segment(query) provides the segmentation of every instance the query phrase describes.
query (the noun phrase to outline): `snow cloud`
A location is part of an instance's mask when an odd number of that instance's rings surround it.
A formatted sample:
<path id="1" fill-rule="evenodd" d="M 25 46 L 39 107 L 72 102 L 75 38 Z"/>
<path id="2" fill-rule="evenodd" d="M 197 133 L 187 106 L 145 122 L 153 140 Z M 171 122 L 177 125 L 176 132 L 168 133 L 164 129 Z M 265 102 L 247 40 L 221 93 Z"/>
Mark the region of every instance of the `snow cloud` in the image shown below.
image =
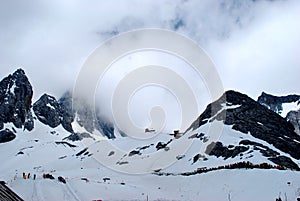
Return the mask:
<path id="1" fill-rule="evenodd" d="M 300 47 L 300 2 L 295 0 L 261 1 L 248 0 L 244 1 L 228 0 L 163 0 L 159 1 L 147 0 L 101 0 L 80 1 L 76 0 L 57 0 L 41 1 L 37 0 L 25 1 L 12 0 L 0 2 L 0 77 L 4 77 L 19 67 L 24 68 L 34 88 L 36 100 L 44 92 L 60 97 L 68 88 L 72 88 L 82 65 L 91 52 L 108 38 L 123 32 L 141 28 L 162 28 L 176 31 L 187 36 L 198 43 L 208 54 L 215 63 L 226 90 L 233 89 L 246 93 L 255 98 L 263 91 L 274 94 L 300 93 L 300 88 L 298 84 L 300 61 L 299 57 Z"/>

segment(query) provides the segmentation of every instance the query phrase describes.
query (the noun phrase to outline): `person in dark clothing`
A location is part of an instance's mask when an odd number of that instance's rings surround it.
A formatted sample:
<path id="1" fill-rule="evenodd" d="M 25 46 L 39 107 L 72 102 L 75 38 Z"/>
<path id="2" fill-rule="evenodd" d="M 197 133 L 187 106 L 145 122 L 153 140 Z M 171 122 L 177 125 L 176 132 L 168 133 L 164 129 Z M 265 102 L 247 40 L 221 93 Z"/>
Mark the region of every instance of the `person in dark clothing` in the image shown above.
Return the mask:
<path id="1" fill-rule="evenodd" d="M 26 175 L 23 171 L 23 179 L 26 179 Z"/>

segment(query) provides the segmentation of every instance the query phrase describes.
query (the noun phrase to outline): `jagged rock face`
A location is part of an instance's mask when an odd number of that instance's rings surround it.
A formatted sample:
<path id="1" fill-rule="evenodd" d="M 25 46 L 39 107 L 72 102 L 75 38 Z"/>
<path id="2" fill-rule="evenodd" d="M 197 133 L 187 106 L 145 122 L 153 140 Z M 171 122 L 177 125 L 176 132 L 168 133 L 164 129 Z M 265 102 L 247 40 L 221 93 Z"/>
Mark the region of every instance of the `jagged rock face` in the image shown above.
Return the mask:
<path id="1" fill-rule="evenodd" d="M 11 122 L 18 128 L 22 128 L 24 125 L 24 129 L 31 131 L 33 129 L 34 125 L 33 119 L 30 108 L 31 108 L 31 104 L 33 93 L 32 87 L 27 78 L 24 71 L 22 69 L 18 69 L 17 71 L 3 79 L 0 83 L 0 128 L 3 129 L 3 123 Z"/>
<path id="2" fill-rule="evenodd" d="M 71 93 L 67 92 L 57 101 L 56 98 L 47 94 L 44 94 L 39 100 L 34 103 L 33 108 L 35 115 L 37 116 L 38 120 L 45 124 L 50 126 L 50 127 L 54 128 L 60 125 L 61 124 L 68 132 L 73 133 L 72 125 L 71 124 L 74 120 L 74 113 L 72 107 L 72 98 Z"/>
<path id="3" fill-rule="evenodd" d="M 296 159 L 300 159 L 300 150 L 299 148 L 300 136 L 295 133 L 292 125 L 279 115 L 271 110 L 268 109 L 252 99 L 245 95 L 234 91 L 227 91 L 221 98 L 209 105 L 196 121 L 192 124 L 190 128 L 195 129 L 208 122 L 216 120 L 221 121 L 227 125 L 232 125 L 232 128 L 245 134 L 249 134 L 256 138 L 267 142 L 282 151 L 289 154 Z"/>
<path id="4" fill-rule="evenodd" d="M 295 130 L 296 133 L 300 135 L 300 110 L 296 111 L 291 111 L 287 114 L 286 118 L 288 122 L 289 122 L 294 126 Z"/>
<path id="5" fill-rule="evenodd" d="M 70 92 L 66 92 L 58 101 L 52 96 L 45 94 L 37 101 L 33 104 L 33 110 L 39 121 L 53 128 L 61 124 L 65 130 L 71 133 L 76 133 L 76 130 L 73 130 L 72 126 L 72 122 L 76 121 L 81 127 L 85 128 L 88 132 L 93 133 L 96 129 L 102 133 L 110 139 L 115 138 L 114 133 L 114 126 L 111 124 L 104 121 L 100 118 L 96 117 L 94 112 L 89 105 L 86 104 L 84 100 L 79 99 L 75 99 L 75 102 Z"/>
<path id="6" fill-rule="evenodd" d="M 83 102 L 83 100 L 75 100 L 74 108 L 77 115 L 77 119 L 76 119 L 79 125 L 85 128 L 88 132 L 92 133 L 96 130 L 100 131 L 103 134 L 110 139 L 111 139 L 115 138 L 114 133 L 114 126 L 111 124 L 105 121 L 97 115 L 95 111 L 88 105 Z"/>
<path id="7" fill-rule="evenodd" d="M 33 104 L 33 108 L 34 112 L 38 119 L 38 120 L 47 125 L 48 125 L 53 128 L 57 127 L 61 122 L 60 114 L 61 112 L 60 106 L 55 97 L 45 94 L 41 96 L 40 99 Z"/>
<path id="8" fill-rule="evenodd" d="M 264 92 L 263 91 L 260 97 L 259 95 L 258 102 L 261 104 L 265 106 L 275 112 L 280 114 L 282 110 L 282 105 L 283 103 L 287 103 L 298 102 L 299 105 L 300 97 L 299 95 L 277 96 L 275 96 L 268 94 Z"/>
<path id="9" fill-rule="evenodd" d="M 65 125 L 64 128 L 72 129 L 73 132 L 73 130 L 71 124 L 75 119 L 75 115 L 76 116 L 76 120 L 80 126 L 85 128 L 88 132 L 92 133 L 96 128 L 95 125 L 95 121 L 94 114 L 91 108 L 86 104 L 84 100 L 78 99 L 79 98 L 75 99 L 74 98 L 70 92 L 66 92 L 59 100 L 59 102 L 61 109 L 61 115 L 63 120 L 61 124 Z"/>
<path id="10" fill-rule="evenodd" d="M 92 133 L 96 130 L 100 131 L 102 133 L 107 137 L 110 139 L 115 138 L 114 133 L 114 126 L 110 123 L 97 116 L 97 115 L 93 109 L 82 99 L 72 97 L 72 95 L 70 92 L 66 92 L 59 100 L 59 102 L 61 109 L 62 124 L 65 129 L 71 132 L 75 132 L 77 131 L 73 131 L 71 124 L 75 119 L 80 126 L 85 128 L 88 132 Z M 76 120 L 75 118 L 76 115 Z"/>
<path id="11" fill-rule="evenodd" d="M 74 120 L 75 115 L 74 114 L 72 103 L 72 95 L 70 92 L 66 92 L 58 101 L 59 104 L 61 109 L 61 114 L 60 112 L 61 118 L 61 123 L 63 127 L 64 128 L 69 132 L 73 133 L 74 132 L 71 124 Z"/>
<path id="12" fill-rule="evenodd" d="M 75 101 L 74 99 L 74 111 L 77 115 L 77 119 L 76 120 L 80 126 L 84 127 L 88 132 L 93 133 L 97 127 L 96 123 L 95 114 L 91 107 L 92 106 L 87 105 L 85 101 L 80 99 L 76 99 Z"/>

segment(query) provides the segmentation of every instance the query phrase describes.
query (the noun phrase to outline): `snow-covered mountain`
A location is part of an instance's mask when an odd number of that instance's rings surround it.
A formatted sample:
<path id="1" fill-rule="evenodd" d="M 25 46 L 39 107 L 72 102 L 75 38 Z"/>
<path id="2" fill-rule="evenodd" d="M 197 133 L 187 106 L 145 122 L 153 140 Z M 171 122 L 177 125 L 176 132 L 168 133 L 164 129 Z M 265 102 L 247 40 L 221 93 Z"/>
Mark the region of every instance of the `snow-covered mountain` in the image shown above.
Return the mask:
<path id="1" fill-rule="evenodd" d="M 0 106 L 2 127 L 0 133 L 0 160 L 4 162 L 0 167 L 0 177 L 25 200 L 185 200 L 273 200 L 285 194 L 289 200 L 295 200 L 299 197 L 300 179 L 299 169 L 300 165 L 300 137 L 295 131 L 294 127 L 283 117 L 244 94 L 233 91 L 227 91 L 219 99 L 208 105 L 206 109 L 191 125 L 186 131 L 175 136 L 167 133 L 160 133 L 143 140 L 139 140 L 121 135 L 117 135 L 116 129 L 108 123 L 99 123 L 93 116 L 87 106 L 82 101 L 77 107 L 70 93 L 66 93 L 63 97 L 58 100 L 54 97 L 46 94 L 31 105 L 32 88 L 24 72 L 20 69 L 0 82 Z M 210 128 L 216 125 L 220 126 L 219 133 L 210 134 Z M 28 180 L 23 178 L 22 173 L 32 173 Z M 53 175 L 54 180 L 45 178 L 45 174 Z M 67 183 L 59 182 L 58 177 L 63 177 Z"/>
<path id="2" fill-rule="evenodd" d="M 82 100 L 72 98 L 72 93 L 67 91 L 59 100 L 52 96 L 47 94 L 42 95 L 32 106 L 33 89 L 25 73 L 22 69 L 18 69 L 12 74 L 3 79 L 0 83 L 0 129 L 3 129 L 5 123 L 13 123 L 16 128 L 22 128 L 31 131 L 34 127 L 34 120 L 32 114 L 35 114 L 37 120 L 50 127 L 54 128 L 60 125 L 71 134 L 78 135 L 72 128 L 71 123 L 75 121 L 81 126 L 89 132 L 92 133 L 96 131 L 101 134 L 110 139 L 115 138 L 114 133 L 114 126 L 92 112 L 94 111 Z"/>
<path id="3" fill-rule="evenodd" d="M 53 128 L 57 127 L 61 124 L 64 129 L 72 134 L 70 137 L 72 139 L 76 138 L 80 135 L 77 131 L 73 129 L 71 123 L 75 122 L 82 127 L 89 133 L 94 133 L 96 132 L 101 135 L 101 134 L 109 139 L 115 138 L 114 131 L 114 126 L 110 123 L 104 120 L 100 117 L 95 114 L 89 105 L 82 99 L 76 98 L 75 100 L 72 96 L 71 92 L 67 91 L 59 100 L 52 96 L 47 94 L 42 95 L 33 105 L 33 110 L 39 121 Z"/>
<path id="4" fill-rule="evenodd" d="M 225 159 L 237 157 L 241 160 L 248 160 L 253 157 L 258 155 L 278 165 L 285 166 L 294 169 L 299 169 L 300 150 L 299 150 L 300 136 L 296 134 L 292 125 L 279 115 L 263 106 L 247 96 L 238 92 L 232 91 L 227 91 L 221 98 L 209 105 L 205 111 L 200 116 L 191 126 L 192 129 L 200 129 L 207 124 L 209 124 L 214 121 L 222 121 L 225 125 L 225 131 L 217 142 L 212 142 L 211 149 L 207 150 L 209 155 L 220 157 Z M 230 136 L 231 140 L 226 139 L 222 140 L 224 138 L 228 138 Z"/>
<path id="5" fill-rule="evenodd" d="M 3 127 L 4 123 L 12 122 L 16 128 L 23 128 L 27 130 L 32 130 L 34 125 L 31 110 L 30 110 L 33 93 L 32 87 L 27 78 L 24 71 L 20 69 L 3 79 L 0 83 L 0 129 L 4 128 Z"/>

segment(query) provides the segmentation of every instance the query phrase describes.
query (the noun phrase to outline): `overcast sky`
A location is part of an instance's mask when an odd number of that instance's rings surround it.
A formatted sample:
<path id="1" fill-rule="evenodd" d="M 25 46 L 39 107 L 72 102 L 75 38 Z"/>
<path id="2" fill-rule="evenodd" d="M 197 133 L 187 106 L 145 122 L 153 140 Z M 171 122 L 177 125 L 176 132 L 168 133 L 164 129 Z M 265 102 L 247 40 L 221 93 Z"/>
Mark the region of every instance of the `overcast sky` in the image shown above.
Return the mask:
<path id="1" fill-rule="evenodd" d="M 246 93 L 255 99 L 264 91 L 277 95 L 295 93 L 300 94 L 299 75 L 300 61 L 300 1 L 296 0 L 263 1 L 215 0 L 112 0 L 102 1 L 91 0 L 87 1 L 71 0 L 25 1 L 12 0 L 8 1 L 0 1 L 0 77 L 2 78 L 21 66 L 25 70 L 34 88 L 35 94 L 34 99 L 38 99 L 41 94 L 45 92 L 60 97 L 65 90 L 72 87 L 80 68 L 90 53 L 105 40 L 119 33 L 140 28 L 163 28 L 176 31 L 187 36 L 198 43 L 208 54 L 216 65 L 218 71 L 224 85 L 225 89 L 233 89 Z"/>

